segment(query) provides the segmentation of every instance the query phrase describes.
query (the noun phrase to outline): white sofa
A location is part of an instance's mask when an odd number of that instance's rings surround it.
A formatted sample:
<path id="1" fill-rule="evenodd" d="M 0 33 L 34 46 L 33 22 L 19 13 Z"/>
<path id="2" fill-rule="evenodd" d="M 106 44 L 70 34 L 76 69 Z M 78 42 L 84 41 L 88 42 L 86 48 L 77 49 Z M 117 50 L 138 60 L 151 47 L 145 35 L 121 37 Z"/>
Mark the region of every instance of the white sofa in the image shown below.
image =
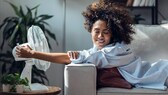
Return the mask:
<path id="1" fill-rule="evenodd" d="M 127 89 L 117 88 L 107 87 L 96 90 L 96 67 L 92 64 L 69 64 L 71 65 L 66 65 L 64 71 L 64 95 L 168 95 L 168 90 L 165 91 L 159 90 L 150 89 L 140 88 Z M 135 27 L 137 34 L 134 35 L 134 39 L 135 39 L 130 46 L 134 51 L 136 55 L 140 56 L 145 60 L 151 62 L 151 63 L 160 59 L 168 59 L 168 24 L 163 24 L 161 25 L 136 25 Z"/>

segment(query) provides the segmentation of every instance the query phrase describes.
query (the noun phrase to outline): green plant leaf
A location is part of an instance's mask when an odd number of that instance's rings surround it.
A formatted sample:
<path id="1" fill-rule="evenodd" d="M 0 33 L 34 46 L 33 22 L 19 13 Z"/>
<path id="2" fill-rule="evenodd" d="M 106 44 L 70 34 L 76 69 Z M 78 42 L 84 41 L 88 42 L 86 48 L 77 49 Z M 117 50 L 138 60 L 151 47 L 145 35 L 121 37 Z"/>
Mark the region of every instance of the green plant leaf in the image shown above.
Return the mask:
<path id="1" fill-rule="evenodd" d="M 13 17 L 8 17 L 3 21 L 3 25 L 2 23 L 0 28 L 4 27 L 3 32 L 4 33 L 8 33 L 8 32 L 15 24 L 16 22 L 17 24 L 17 18 Z"/>
<path id="2" fill-rule="evenodd" d="M 11 37 L 13 31 L 12 31 L 14 28 L 16 24 L 17 20 L 17 18 L 13 17 L 8 17 L 10 18 L 6 18 L 4 22 L 6 23 L 2 25 L 4 26 L 0 27 L 4 29 L 3 30 L 2 33 L 3 31 L 3 37 L 0 49 L 2 50 L 3 48 L 3 44 L 4 46 L 5 41 Z M 3 27 L 4 27 L 5 28 L 3 28 Z"/>
<path id="3" fill-rule="evenodd" d="M 41 23 L 49 26 L 50 25 L 46 22 L 45 21 L 41 21 Z"/>
<path id="4" fill-rule="evenodd" d="M 49 19 L 53 17 L 52 15 L 41 15 L 39 16 L 40 20 L 38 22 Z"/>
<path id="5" fill-rule="evenodd" d="M 48 35 L 53 39 L 55 40 L 57 45 L 58 45 L 57 39 L 54 33 L 52 33 L 47 29 L 45 30 Z"/>
<path id="6" fill-rule="evenodd" d="M 27 7 L 28 12 L 27 13 L 25 17 L 26 26 L 27 24 L 28 26 L 31 21 L 33 17 L 32 18 L 32 13 L 31 9 Z"/>
<path id="7" fill-rule="evenodd" d="M 16 37 L 19 27 L 19 24 L 17 24 L 17 25 L 13 31 L 13 33 L 10 38 L 9 41 L 9 45 L 12 46 L 13 46 L 13 41 Z"/>
<path id="8" fill-rule="evenodd" d="M 24 24 L 20 24 L 20 28 L 22 32 L 21 33 L 21 39 L 23 43 L 27 42 L 27 28 Z"/>
<path id="9" fill-rule="evenodd" d="M 35 19 L 37 16 L 37 10 L 36 8 L 34 13 Z"/>
<path id="10" fill-rule="evenodd" d="M 7 23 L 7 27 L 6 25 L 3 31 L 4 40 L 6 40 L 10 38 L 12 34 L 13 31 L 12 30 L 14 29 L 16 24 L 12 22 L 8 22 L 10 23 Z"/>
<path id="11" fill-rule="evenodd" d="M 21 15 L 19 11 L 18 7 L 13 4 L 9 2 L 8 2 L 14 10 L 14 11 L 17 16 L 21 17 Z"/>
<path id="12" fill-rule="evenodd" d="M 7 17 L 2 21 L 4 22 L 0 25 L 0 29 L 9 21 L 13 18 L 11 17 Z"/>
<path id="13" fill-rule="evenodd" d="M 20 5 L 20 9 L 19 12 L 21 16 L 22 17 L 26 16 L 25 15 L 21 6 Z"/>

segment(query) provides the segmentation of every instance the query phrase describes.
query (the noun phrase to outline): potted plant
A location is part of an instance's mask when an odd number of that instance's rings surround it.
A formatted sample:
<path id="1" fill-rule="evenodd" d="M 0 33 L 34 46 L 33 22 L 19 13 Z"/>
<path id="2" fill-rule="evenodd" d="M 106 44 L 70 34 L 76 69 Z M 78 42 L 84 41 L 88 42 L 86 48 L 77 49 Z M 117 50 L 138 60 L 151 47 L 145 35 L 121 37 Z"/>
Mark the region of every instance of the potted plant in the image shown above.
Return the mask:
<path id="1" fill-rule="evenodd" d="M 4 74 L 1 79 L 2 87 L 3 92 L 10 92 L 11 87 L 13 80 L 13 74 Z"/>
<path id="2" fill-rule="evenodd" d="M 25 87 L 29 87 L 30 88 L 28 83 L 29 83 L 28 79 L 26 78 L 23 79 L 19 77 L 21 76 L 17 73 L 14 74 L 14 79 L 15 81 L 13 85 L 14 88 L 17 93 L 23 93 L 25 89 Z"/>
<path id="3" fill-rule="evenodd" d="M 15 74 L 6 74 L 2 76 L 1 81 L 1 82 L 3 86 L 2 85 L 3 89 L 2 87 L 4 93 L 5 92 L 12 92 L 23 93 L 25 88 L 25 86 L 29 87 L 29 83 L 28 85 L 29 82 L 27 78 L 23 79 L 19 77 L 21 76 L 17 73 L 13 73 Z"/>
<path id="4" fill-rule="evenodd" d="M 36 6 L 32 8 L 26 7 L 27 8 L 27 12 L 26 13 L 22 10 L 22 6 L 18 7 L 13 4 L 9 2 L 8 2 L 14 10 L 16 16 L 10 17 L 6 17 L 0 25 L 0 32 L 4 33 L 3 34 L 3 40 L 1 44 L 0 42 L 0 63 L 2 64 L 1 71 L 2 74 L 8 73 L 6 74 L 13 73 L 21 73 L 25 65 L 25 63 L 24 61 L 20 61 L 16 62 L 13 57 L 12 54 L 12 50 L 17 44 L 18 43 L 22 44 L 27 42 L 27 30 L 30 26 L 35 25 L 39 26 L 47 36 L 46 37 L 48 41 L 49 37 L 55 40 L 56 44 L 58 44 L 56 38 L 54 34 L 45 27 L 47 24 L 49 27 L 49 24 L 45 21 L 53 17 L 52 15 L 48 15 L 44 14 L 40 15 L 37 15 L 37 10 L 39 6 L 39 5 Z M 47 82 L 49 83 L 44 71 L 39 70 L 34 66 L 33 65 L 32 72 L 32 82 L 44 83 Z M 51 47 L 50 44 L 49 42 L 49 47 Z"/>

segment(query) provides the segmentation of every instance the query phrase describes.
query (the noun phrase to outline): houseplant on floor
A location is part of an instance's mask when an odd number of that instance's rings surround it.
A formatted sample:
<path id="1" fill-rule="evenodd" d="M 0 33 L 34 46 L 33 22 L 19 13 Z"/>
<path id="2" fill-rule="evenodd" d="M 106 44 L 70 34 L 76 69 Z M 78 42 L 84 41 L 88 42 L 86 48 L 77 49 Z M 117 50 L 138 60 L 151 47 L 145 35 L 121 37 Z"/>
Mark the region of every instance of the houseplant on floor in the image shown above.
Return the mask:
<path id="1" fill-rule="evenodd" d="M 38 16 L 37 13 L 39 5 L 38 5 L 33 8 L 26 7 L 27 11 L 25 14 L 22 8 L 22 6 L 18 7 L 13 4 L 9 2 L 8 2 L 14 10 L 16 15 L 16 16 L 11 17 L 7 17 L 4 19 L 2 24 L 0 24 L 0 32 L 2 32 L 3 41 L 0 44 L 0 63 L 2 64 L 1 71 L 2 74 L 17 73 L 21 73 L 25 65 L 25 63 L 24 61 L 20 61 L 16 62 L 13 57 L 12 54 L 12 50 L 17 44 L 18 42 L 19 44 L 26 43 L 27 41 L 27 29 L 33 25 L 37 25 L 38 26 L 42 29 L 44 33 L 48 35 L 46 38 L 49 39 L 49 37 L 55 40 L 56 44 L 58 44 L 55 35 L 51 32 L 44 26 L 47 25 L 49 26 L 49 24 L 45 21 L 53 17 L 52 15 L 48 15 L 44 14 Z M 34 66 L 33 65 L 32 72 L 32 82 L 36 82 L 44 84 L 49 81 L 48 80 L 46 76 L 44 71 L 39 70 Z M 51 47 L 50 44 L 49 42 L 49 47 Z"/>

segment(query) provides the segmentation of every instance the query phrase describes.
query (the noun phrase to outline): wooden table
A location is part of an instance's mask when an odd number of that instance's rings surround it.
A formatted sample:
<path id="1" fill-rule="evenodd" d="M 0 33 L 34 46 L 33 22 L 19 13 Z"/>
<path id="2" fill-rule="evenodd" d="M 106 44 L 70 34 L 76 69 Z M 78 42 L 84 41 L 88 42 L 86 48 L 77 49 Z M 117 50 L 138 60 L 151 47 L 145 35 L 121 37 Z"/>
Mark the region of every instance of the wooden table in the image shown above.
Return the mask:
<path id="1" fill-rule="evenodd" d="M 60 93 L 61 92 L 61 88 L 53 86 L 49 86 L 49 88 L 48 86 L 49 90 L 44 92 L 45 91 L 40 92 L 36 92 L 24 93 L 8 92 L 2 92 L 1 90 L 0 95 L 56 95 Z"/>

